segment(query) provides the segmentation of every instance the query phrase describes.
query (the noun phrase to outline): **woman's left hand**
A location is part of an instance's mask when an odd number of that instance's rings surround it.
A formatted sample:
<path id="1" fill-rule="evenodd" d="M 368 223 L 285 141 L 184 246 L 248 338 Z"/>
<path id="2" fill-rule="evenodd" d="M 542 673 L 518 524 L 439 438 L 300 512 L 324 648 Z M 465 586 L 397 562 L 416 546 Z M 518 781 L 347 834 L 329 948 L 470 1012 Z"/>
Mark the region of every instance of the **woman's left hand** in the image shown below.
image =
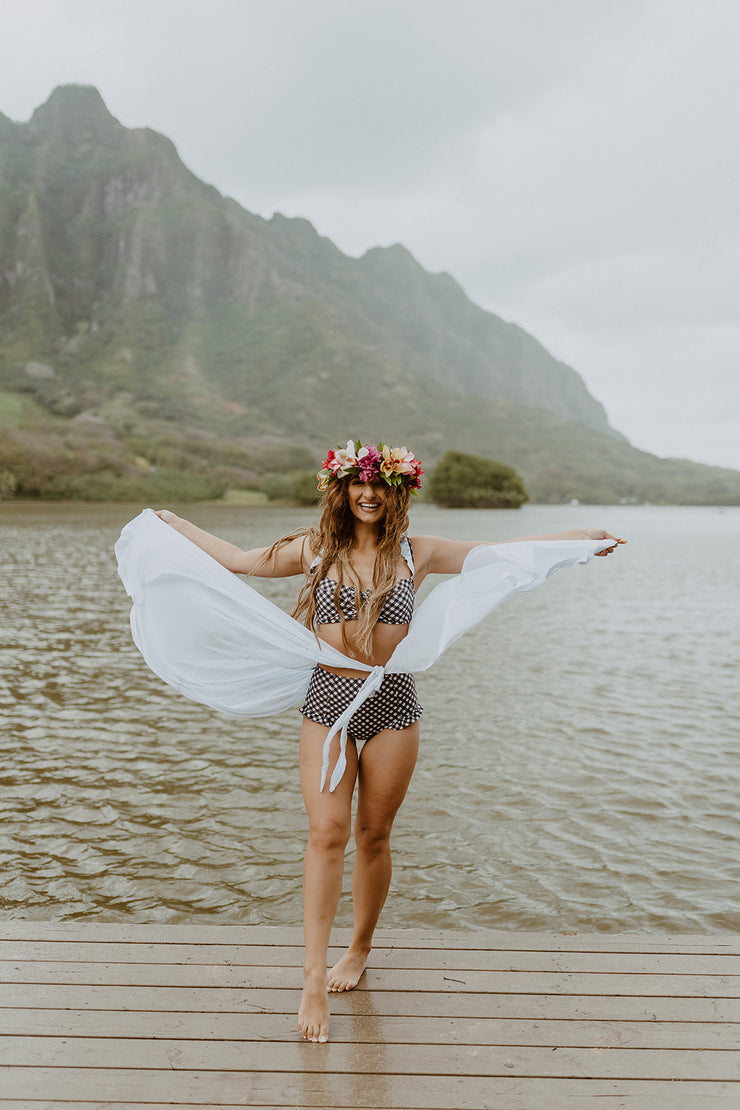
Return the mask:
<path id="1" fill-rule="evenodd" d="M 598 556 L 605 556 L 615 551 L 618 545 L 625 544 L 627 541 L 621 538 L 616 537 L 602 529 L 583 529 L 583 538 L 594 540 L 612 539 L 614 543 L 601 551 L 594 553 Z"/>
<path id="2" fill-rule="evenodd" d="M 178 519 L 177 515 L 172 511 L 165 509 L 158 510 L 154 510 L 156 515 L 164 522 L 175 528 Z"/>

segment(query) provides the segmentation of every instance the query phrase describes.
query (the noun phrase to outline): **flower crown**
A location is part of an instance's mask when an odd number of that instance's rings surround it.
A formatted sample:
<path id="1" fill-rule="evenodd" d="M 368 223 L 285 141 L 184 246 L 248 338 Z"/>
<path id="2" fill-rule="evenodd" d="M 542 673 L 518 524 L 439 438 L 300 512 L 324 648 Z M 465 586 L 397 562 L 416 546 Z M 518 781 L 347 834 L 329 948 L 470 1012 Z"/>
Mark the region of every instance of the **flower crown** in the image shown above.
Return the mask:
<path id="1" fill-rule="evenodd" d="M 406 447 L 392 448 L 381 443 L 374 445 L 362 445 L 360 440 L 350 440 L 345 447 L 329 451 L 322 469 L 318 474 L 318 488 L 321 492 L 327 488 L 331 480 L 348 476 L 357 477 L 364 482 L 378 482 L 382 480 L 390 486 L 407 485 L 414 494 L 421 488 L 421 476 L 424 472 L 420 463 Z"/>

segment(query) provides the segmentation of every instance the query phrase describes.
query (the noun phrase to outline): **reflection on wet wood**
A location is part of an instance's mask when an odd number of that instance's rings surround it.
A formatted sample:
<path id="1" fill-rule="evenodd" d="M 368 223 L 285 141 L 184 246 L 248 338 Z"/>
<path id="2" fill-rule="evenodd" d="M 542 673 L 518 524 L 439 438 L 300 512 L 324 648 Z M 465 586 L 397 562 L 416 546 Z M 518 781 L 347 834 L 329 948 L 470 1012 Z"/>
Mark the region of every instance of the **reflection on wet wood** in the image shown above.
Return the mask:
<path id="1" fill-rule="evenodd" d="M 310 1107 L 439 1110 L 501 1107 L 558 1110 L 596 1103 L 603 1108 L 669 1106 L 674 1110 L 729 1110 L 740 1105 L 740 936 L 582 935 L 380 930 L 369 968 L 355 993 L 332 996 L 332 1042 L 326 1046 L 301 1043 L 295 1029 L 302 956 L 299 930 L 230 926 L 160 926 L 16 921 L 0 923 L 0 1109 L 126 1107 L 202 1106 Z M 334 940 L 341 946 L 348 934 L 339 929 Z"/>

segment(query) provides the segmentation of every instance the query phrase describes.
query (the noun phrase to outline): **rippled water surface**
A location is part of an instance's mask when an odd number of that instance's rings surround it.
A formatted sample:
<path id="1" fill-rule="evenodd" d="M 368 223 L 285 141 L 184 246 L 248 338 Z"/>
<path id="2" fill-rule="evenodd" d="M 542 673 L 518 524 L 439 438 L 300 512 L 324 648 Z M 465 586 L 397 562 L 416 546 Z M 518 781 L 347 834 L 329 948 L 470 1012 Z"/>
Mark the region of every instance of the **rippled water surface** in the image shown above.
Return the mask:
<path id="1" fill-rule="evenodd" d="M 596 523 L 630 539 L 615 556 L 561 572 L 536 591 L 514 599 L 456 644 L 418 684 L 424 710 L 421 760 L 394 833 L 394 883 L 382 922 L 390 926 L 709 932 L 740 930 L 739 726 L 738 719 L 740 509 L 528 507 L 518 513 L 451 512 L 418 506 L 411 531 L 490 540 Z M 305 828 L 296 764 L 299 714 L 245 722 L 223 718 L 180 697 L 149 673 L 128 637 L 128 600 L 116 574 L 111 546 L 137 506 L 0 505 L 2 794 L 0 918 L 297 924 L 300 920 L 301 860 Z M 310 519 L 305 511 L 200 505 L 186 510 L 199 524 L 244 546 L 262 544 Z M 284 580 L 259 587 L 289 609 L 297 582 Z M 350 923 L 348 898 L 340 908 L 339 924 Z"/>

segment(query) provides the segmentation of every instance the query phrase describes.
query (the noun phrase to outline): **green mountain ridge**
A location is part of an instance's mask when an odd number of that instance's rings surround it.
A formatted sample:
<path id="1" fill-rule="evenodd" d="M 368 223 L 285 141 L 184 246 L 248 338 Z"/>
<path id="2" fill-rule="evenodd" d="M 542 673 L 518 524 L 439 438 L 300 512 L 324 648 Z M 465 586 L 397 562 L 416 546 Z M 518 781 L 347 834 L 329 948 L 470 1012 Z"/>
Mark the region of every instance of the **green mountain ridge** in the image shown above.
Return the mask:
<path id="1" fill-rule="evenodd" d="M 23 124 L 0 118 L 0 475 L 21 495 L 76 495 L 96 473 L 109 476 L 98 488 L 107 495 L 168 472 L 188 481 L 194 494 L 209 495 L 226 486 L 278 489 L 274 476 L 314 468 L 328 447 L 351 436 L 410 444 L 429 468 L 450 447 L 499 460 L 520 471 L 534 500 L 740 503 L 740 473 L 637 451 L 614 429 L 576 371 L 554 358 L 528 333 L 473 304 L 449 274 L 428 274 L 400 243 L 350 259 L 303 219 L 255 216 L 186 169 L 170 140 L 149 129 L 126 129 L 111 115 L 96 88 L 64 85 Z"/>

